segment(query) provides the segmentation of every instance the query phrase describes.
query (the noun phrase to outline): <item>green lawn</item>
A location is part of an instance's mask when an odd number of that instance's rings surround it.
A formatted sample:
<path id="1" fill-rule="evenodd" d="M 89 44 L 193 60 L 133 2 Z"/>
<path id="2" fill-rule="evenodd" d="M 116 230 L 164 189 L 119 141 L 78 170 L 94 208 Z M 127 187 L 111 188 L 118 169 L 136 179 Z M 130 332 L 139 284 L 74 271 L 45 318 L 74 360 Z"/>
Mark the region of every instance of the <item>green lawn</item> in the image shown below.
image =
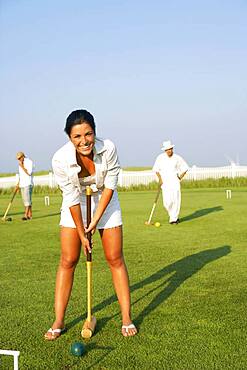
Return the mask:
<path id="1" fill-rule="evenodd" d="M 23 209 L 19 194 L 10 211 L 13 222 L 0 222 L 0 270 L 1 274 L 0 315 L 0 349 L 20 350 L 19 369 L 60 369 L 172 369 L 184 370 L 199 369 L 247 369 L 246 339 L 247 325 L 246 315 L 247 305 L 247 230 L 246 226 L 247 212 L 246 202 L 247 196 L 245 188 L 232 191 L 232 199 L 226 200 L 225 189 L 184 189 L 182 195 L 181 224 L 170 226 L 160 198 L 153 219 L 162 223 L 159 228 L 143 225 L 150 213 L 155 196 L 155 191 L 123 192 L 119 194 L 123 212 L 125 254 L 130 276 L 133 318 L 140 332 L 135 338 L 122 338 L 119 308 L 113 290 L 109 271 L 104 259 L 98 235 L 95 237 L 93 258 L 94 312 L 98 321 L 96 333 L 89 341 L 84 341 L 87 353 L 79 359 L 70 355 L 70 345 L 76 341 L 82 341 L 80 333 L 86 310 L 86 276 L 84 256 L 77 268 L 72 296 L 67 313 L 67 333 L 54 342 L 44 342 L 43 335 L 53 321 L 54 286 L 56 270 L 59 257 L 59 209 L 62 198 L 58 195 L 50 195 L 50 207 L 44 205 L 44 196 L 35 195 L 33 199 L 34 219 L 25 223 L 20 220 Z M 0 355 L 0 369 L 13 369 L 13 358 Z M 0 199 L 0 208 L 3 215 L 11 196 L 3 194 Z"/>

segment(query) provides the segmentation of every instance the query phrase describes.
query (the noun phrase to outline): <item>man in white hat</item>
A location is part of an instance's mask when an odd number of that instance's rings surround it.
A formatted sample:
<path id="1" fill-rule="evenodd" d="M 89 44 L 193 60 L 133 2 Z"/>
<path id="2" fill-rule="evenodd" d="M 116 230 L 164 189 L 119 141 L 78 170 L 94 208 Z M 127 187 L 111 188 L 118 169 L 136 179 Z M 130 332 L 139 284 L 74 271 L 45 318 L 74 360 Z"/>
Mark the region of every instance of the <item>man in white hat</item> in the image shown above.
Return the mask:
<path id="1" fill-rule="evenodd" d="M 160 185 L 162 190 L 163 200 L 163 204 L 169 215 L 169 220 L 170 224 L 178 224 L 179 220 L 179 215 L 181 203 L 181 197 L 180 182 L 185 175 L 188 170 L 188 166 L 182 157 L 178 155 L 173 153 L 174 145 L 169 141 L 164 141 L 161 150 L 164 152 L 158 156 L 153 167 L 153 170 L 156 174 L 159 180 Z"/>
<path id="2" fill-rule="evenodd" d="M 32 217 L 32 201 L 33 179 L 33 163 L 31 159 L 27 158 L 23 152 L 18 152 L 16 155 L 16 159 L 18 160 L 19 168 L 19 180 L 18 187 L 20 188 L 23 202 L 25 208 L 25 212 L 23 217 L 22 218 L 23 221 L 30 220 Z"/>

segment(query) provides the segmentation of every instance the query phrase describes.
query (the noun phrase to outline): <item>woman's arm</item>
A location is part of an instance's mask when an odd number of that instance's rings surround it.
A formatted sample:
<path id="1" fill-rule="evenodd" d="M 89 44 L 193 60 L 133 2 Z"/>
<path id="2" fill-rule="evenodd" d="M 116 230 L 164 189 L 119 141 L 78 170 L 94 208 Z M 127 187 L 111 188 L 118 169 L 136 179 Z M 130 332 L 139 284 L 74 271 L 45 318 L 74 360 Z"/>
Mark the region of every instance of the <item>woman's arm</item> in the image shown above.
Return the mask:
<path id="1" fill-rule="evenodd" d="M 106 140 L 105 144 L 107 148 L 106 152 L 104 154 L 107 165 L 107 171 L 104 180 L 104 187 L 108 189 L 115 190 L 117 189 L 118 180 L 118 176 L 120 171 L 120 164 L 118 159 L 117 150 L 115 146 L 110 140 Z"/>
<path id="2" fill-rule="evenodd" d="M 69 208 L 80 203 L 80 193 L 78 187 L 77 187 L 71 182 L 71 178 L 69 177 L 68 172 L 65 167 L 65 160 L 62 156 L 55 155 L 53 158 L 52 162 L 53 172 L 55 176 L 56 181 L 63 195 L 63 206 Z"/>
<path id="3" fill-rule="evenodd" d="M 99 221 L 108 205 L 112 197 L 114 190 L 106 188 L 104 188 L 97 208 L 90 224 L 88 228 L 86 228 L 86 232 L 89 232 L 95 229 Z"/>
<path id="4" fill-rule="evenodd" d="M 83 224 L 83 220 L 82 217 L 80 204 L 75 204 L 77 205 L 74 205 L 69 208 L 71 213 L 71 215 L 76 226 L 77 231 L 83 247 L 84 249 L 85 256 L 87 251 L 91 252 L 91 250 L 89 242 L 85 234 L 85 228 Z"/>
<path id="5" fill-rule="evenodd" d="M 80 193 L 77 187 L 72 184 L 68 175 L 65 169 L 64 161 L 62 161 L 60 157 L 54 156 L 52 162 L 53 167 L 53 171 L 55 175 L 56 180 L 63 194 L 63 206 L 69 208 L 74 222 L 85 253 L 85 255 L 87 250 L 90 251 L 90 246 L 85 234 L 85 229 L 83 223 L 80 204 Z"/>
<path id="6" fill-rule="evenodd" d="M 106 149 L 103 154 L 104 158 L 104 163 L 106 163 L 106 173 L 104 179 L 104 188 L 96 210 L 89 226 L 86 230 L 86 232 L 93 231 L 95 230 L 96 226 L 101 218 L 108 205 L 111 200 L 113 193 L 117 188 L 118 179 L 118 175 L 120 170 L 120 165 L 118 159 L 117 151 L 115 145 L 109 140 L 105 140 L 104 145 L 105 143 Z"/>

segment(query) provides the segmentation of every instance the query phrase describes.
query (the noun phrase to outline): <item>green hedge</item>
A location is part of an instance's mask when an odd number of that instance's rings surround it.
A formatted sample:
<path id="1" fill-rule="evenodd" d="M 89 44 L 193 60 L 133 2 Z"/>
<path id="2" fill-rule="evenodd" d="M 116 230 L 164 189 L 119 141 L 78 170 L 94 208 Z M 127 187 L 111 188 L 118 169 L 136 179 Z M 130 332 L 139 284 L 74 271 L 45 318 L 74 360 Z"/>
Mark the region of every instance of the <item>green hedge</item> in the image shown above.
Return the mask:
<path id="1" fill-rule="evenodd" d="M 49 186 L 45 186 L 36 185 L 33 189 L 33 194 L 45 194 L 43 195 L 52 194 L 60 194 L 61 192 L 59 188 L 58 187 L 50 188 Z M 0 188 L 0 195 L 10 194 L 14 192 L 15 187 L 10 187 L 12 188 Z"/>
<path id="2" fill-rule="evenodd" d="M 230 178 L 222 177 L 224 178 L 217 179 L 195 180 L 196 181 L 190 180 L 184 180 L 181 182 L 181 186 L 183 189 L 210 188 L 214 188 L 243 187 L 247 187 L 247 177 Z M 118 187 L 120 191 L 129 191 L 152 190 L 156 190 L 158 186 L 157 182 L 153 182 L 147 185 L 133 185 L 127 188 L 122 187 Z"/>
<path id="3" fill-rule="evenodd" d="M 236 187 L 243 187 L 247 186 L 247 177 L 239 177 L 233 178 L 221 177 L 223 178 L 216 179 L 196 180 L 195 181 L 191 180 L 186 180 L 182 181 L 182 188 L 186 188 L 184 189 L 191 188 L 215 188 Z"/>
<path id="4" fill-rule="evenodd" d="M 198 180 L 194 181 L 184 180 L 181 184 L 183 189 L 211 188 L 226 188 L 247 187 L 247 177 L 239 177 L 234 179 L 232 178 L 226 178 L 222 177 L 224 178 L 216 179 Z M 157 190 L 158 185 L 157 182 L 153 182 L 147 185 L 133 185 L 127 188 L 125 187 L 118 187 L 118 190 L 123 192 L 130 191 L 138 191 Z M 47 186 L 40 186 L 38 185 L 34 187 L 33 194 L 59 194 L 60 192 L 59 188 L 51 188 Z M 0 195 L 9 194 L 13 193 L 14 187 L 6 189 L 0 189 Z"/>

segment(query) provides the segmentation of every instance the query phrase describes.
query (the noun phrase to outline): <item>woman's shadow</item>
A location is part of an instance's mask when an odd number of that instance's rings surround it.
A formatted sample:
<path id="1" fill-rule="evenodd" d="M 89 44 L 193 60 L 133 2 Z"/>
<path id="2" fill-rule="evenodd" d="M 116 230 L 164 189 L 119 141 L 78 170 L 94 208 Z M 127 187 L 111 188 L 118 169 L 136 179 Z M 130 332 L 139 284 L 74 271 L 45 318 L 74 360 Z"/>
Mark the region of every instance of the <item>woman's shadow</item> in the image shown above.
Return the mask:
<path id="1" fill-rule="evenodd" d="M 187 216 L 180 218 L 180 222 L 184 222 L 189 220 L 197 218 L 202 217 L 210 213 L 215 212 L 222 211 L 223 209 L 223 207 L 221 206 L 215 206 L 217 207 L 206 208 L 199 210 L 198 210 L 191 214 Z"/>
<path id="2" fill-rule="evenodd" d="M 135 319 L 136 324 L 140 325 L 144 318 L 161 304 L 165 302 L 169 296 L 175 292 L 177 288 L 183 284 L 187 280 L 208 264 L 232 252 L 230 246 L 226 246 L 218 247 L 218 248 L 206 250 L 183 258 L 172 264 L 158 271 L 154 274 L 131 287 L 131 292 L 160 280 L 160 283 L 154 287 L 151 286 L 148 292 L 146 290 L 144 297 L 137 300 L 134 304 L 144 298 L 146 299 L 147 295 L 159 291 L 156 295 L 144 309 L 139 314 Z M 171 275 L 167 278 L 165 277 Z"/>
<path id="3" fill-rule="evenodd" d="M 133 284 L 130 288 L 132 293 L 146 286 L 150 285 L 149 290 L 146 287 L 144 295 L 132 303 L 132 305 L 138 305 L 139 302 L 144 299 L 146 300 L 148 295 L 152 294 L 156 291 L 159 291 L 156 295 L 144 309 L 139 314 L 134 320 L 136 325 L 139 326 L 145 317 L 148 315 L 160 305 L 164 303 L 169 296 L 175 292 L 177 288 L 183 284 L 188 279 L 208 264 L 231 253 L 231 247 L 227 245 L 213 249 L 205 250 L 183 258 L 161 269 L 137 283 Z M 116 295 L 112 295 L 94 307 L 93 310 L 94 314 L 104 309 L 111 304 L 117 301 Z M 101 330 L 109 320 L 120 314 L 118 313 L 111 316 L 103 318 L 98 321 L 97 327 L 97 331 Z M 68 329 L 82 321 L 86 316 L 86 314 L 71 321 L 67 326 Z"/>

